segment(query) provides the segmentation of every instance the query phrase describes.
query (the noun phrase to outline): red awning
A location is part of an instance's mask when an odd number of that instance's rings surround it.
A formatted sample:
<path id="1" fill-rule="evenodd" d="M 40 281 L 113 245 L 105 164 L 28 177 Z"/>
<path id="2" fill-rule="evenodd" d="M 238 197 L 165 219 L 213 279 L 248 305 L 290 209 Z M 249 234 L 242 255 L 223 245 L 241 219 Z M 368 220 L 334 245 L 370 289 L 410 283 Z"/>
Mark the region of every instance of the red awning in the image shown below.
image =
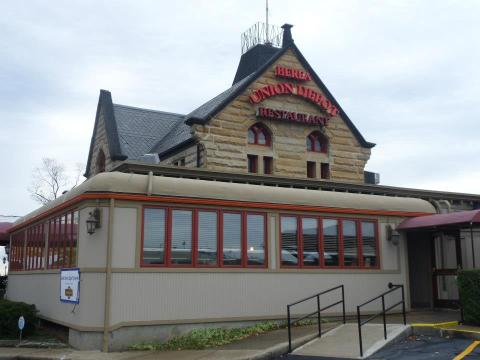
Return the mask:
<path id="1" fill-rule="evenodd" d="M 451 225 L 464 226 L 470 226 L 470 224 L 480 224 L 480 209 L 468 211 L 456 212 L 444 214 L 439 214 L 416 217 L 407 219 L 402 222 L 395 230 L 404 230 L 426 228 L 440 227 L 445 226 Z"/>
<path id="2" fill-rule="evenodd" d="M 7 233 L 10 228 L 11 228 L 13 224 L 8 222 L 0 222 L 0 246 L 3 246 L 8 244 L 9 242 L 9 234 Z"/>

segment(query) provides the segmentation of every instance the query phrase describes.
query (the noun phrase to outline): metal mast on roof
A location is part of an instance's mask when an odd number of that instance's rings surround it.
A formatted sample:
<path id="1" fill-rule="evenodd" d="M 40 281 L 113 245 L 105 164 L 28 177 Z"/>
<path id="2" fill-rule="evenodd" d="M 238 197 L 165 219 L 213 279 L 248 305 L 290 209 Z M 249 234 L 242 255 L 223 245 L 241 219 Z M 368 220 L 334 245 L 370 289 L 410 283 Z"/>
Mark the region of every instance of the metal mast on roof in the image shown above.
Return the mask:
<path id="1" fill-rule="evenodd" d="M 266 44 L 270 43 L 269 42 L 269 29 L 268 12 L 268 0 L 266 0 Z"/>

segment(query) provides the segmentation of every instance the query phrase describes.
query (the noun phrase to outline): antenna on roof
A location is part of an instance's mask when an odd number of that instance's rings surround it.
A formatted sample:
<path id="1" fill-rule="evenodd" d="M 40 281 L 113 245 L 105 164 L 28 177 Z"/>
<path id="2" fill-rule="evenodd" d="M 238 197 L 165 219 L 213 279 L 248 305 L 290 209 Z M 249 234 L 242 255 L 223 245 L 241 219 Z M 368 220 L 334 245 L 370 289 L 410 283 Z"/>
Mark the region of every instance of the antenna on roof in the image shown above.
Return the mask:
<path id="1" fill-rule="evenodd" d="M 268 12 L 268 0 L 266 0 L 266 44 L 269 44 L 269 29 Z"/>

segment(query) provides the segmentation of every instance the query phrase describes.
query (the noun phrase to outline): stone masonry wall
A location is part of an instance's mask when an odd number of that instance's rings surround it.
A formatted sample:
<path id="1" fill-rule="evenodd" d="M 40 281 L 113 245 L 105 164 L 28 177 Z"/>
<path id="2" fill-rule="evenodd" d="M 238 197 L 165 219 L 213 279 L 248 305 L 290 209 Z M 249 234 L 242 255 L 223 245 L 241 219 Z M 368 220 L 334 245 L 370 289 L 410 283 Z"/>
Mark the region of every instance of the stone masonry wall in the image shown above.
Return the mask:
<path id="1" fill-rule="evenodd" d="M 95 131 L 95 137 L 93 140 L 93 144 L 92 156 L 90 164 L 90 177 L 91 177 L 97 174 L 97 160 L 100 150 L 103 150 L 105 157 L 105 167 L 106 171 L 109 171 L 120 162 L 118 161 L 112 161 L 110 156 L 108 144 L 105 127 L 103 111 L 100 111 L 97 127 L 94 131 Z"/>
<path id="2" fill-rule="evenodd" d="M 281 95 L 271 97 L 256 105 L 250 103 L 248 97 L 251 92 L 267 85 L 271 85 L 281 82 L 296 82 L 275 77 L 274 70 L 276 65 L 305 70 L 292 52 L 288 51 L 261 76 L 225 108 L 215 116 L 205 125 L 194 125 L 193 130 L 195 135 L 206 148 L 205 167 L 212 170 L 221 171 L 247 172 L 247 154 L 254 154 L 259 155 L 259 174 L 263 173 L 261 156 L 272 156 L 274 160 L 273 169 L 273 175 L 301 178 L 306 178 L 306 161 L 326 162 L 330 164 L 330 179 L 357 182 L 364 182 L 364 167 L 370 156 L 370 149 L 362 147 L 343 120 L 339 115 L 332 117 L 326 127 L 316 126 L 282 120 L 256 119 L 256 108 L 260 106 L 318 115 L 325 115 L 317 106 L 297 96 Z M 248 144 L 247 133 L 249 127 L 259 121 L 269 128 L 272 134 L 272 146 L 268 147 Z M 306 136 L 316 130 L 322 131 L 329 140 L 328 154 L 306 152 Z M 306 81 L 301 84 L 322 93 L 320 89 L 311 81 Z"/>

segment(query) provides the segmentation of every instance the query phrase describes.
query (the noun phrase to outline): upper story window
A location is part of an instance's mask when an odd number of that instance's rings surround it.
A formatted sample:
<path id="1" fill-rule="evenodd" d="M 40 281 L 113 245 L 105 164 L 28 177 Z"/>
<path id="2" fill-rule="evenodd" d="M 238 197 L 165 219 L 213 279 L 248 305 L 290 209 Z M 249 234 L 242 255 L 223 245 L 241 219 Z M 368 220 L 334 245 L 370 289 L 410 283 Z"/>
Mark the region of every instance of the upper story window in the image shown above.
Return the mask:
<path id="1" fill-rule="evenodd" d="M 328 150 L 328 141 L 326 137 L 320 132 L 316 131 L 311 133 L 307 136 L 306 143 L 307 151 L 323 153 L 326 153 Z"/>
<path id="2" fill-rule="evenodd" d="M 271 137 L 270 133 L 265 126 L 260 123 L 256 123 L 249 128 L 248 133 L 248 143 L 251 144 L 266 146 L 270 146 L 271 144 Z"/>

